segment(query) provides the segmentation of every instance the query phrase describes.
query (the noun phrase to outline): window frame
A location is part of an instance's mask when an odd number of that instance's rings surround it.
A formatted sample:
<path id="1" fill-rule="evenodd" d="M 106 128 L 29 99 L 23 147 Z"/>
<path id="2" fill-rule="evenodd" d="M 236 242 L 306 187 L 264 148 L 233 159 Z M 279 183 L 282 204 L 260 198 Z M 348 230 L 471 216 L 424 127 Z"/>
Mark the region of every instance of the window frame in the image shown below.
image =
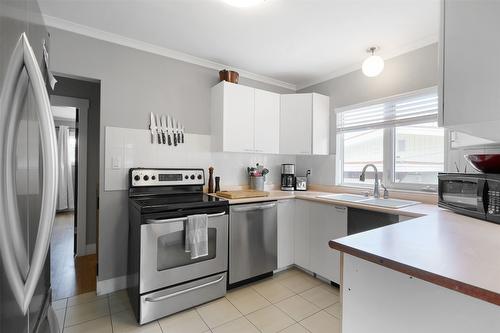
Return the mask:
<path id="1" fill-rule="evenodd" d="M 383 170 L 378 170 L 383 172 L 383 176 L 380 178 L 380 182 L 390 189 L 424 192 L 430 192 L 434 193 L 438 191 L 438 184 L 408 183 L 399 183 L 395 182 L 395 174 L 396 158 L 395 154 L 396 146 L 396 127 L 408 126 L 404 124 L 397 125 L 383 128 Z M 336 136 L 336 171 L 335 181 L 337 185 L 341 186 L 354 187 L 368 189 L 372 189 L 374 185 L 361 183 L 347 183 L 343 181 L 344 169 L 344 133 L 338 133 Z M 365 107 L 375 104 L 386 103 L 397 99 L 406 98 L 410 98 L 417 95 L 433 92 L 438 93 L 437 87 L 431 87 L 416 91 L 358 104 L 340 108 L 335 112 L 335 116 L 339 113 L 347 110 Z M 448 131 L 443 128 L 444 133 L 443 138 L 443 168 L 446 169 L 447 152 L 447 143 L 449 136 Z M 413 124 L 429 123 L 429 119 L 423 119 L 422 122 L 417 122 Z M 439 125 L 438 119 L 439 117 L 439 110 L 435 120 Z M 370 129 L 368 125 L 366 129 Z"/>

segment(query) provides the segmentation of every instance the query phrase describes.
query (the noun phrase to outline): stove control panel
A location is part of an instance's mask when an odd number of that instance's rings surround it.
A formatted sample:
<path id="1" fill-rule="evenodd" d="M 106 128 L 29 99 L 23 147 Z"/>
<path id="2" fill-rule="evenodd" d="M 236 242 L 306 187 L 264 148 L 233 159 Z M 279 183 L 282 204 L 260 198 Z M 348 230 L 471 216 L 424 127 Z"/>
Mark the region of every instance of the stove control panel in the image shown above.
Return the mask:
<path id="1" fill-rule="evenodd" d="M 161 186 L 193 185 L 204 185 L 205 183 L 204 169 L 155 169 L 135 168 L 137 169 L 130 169 L 129 176 L 130 187 Z"/>

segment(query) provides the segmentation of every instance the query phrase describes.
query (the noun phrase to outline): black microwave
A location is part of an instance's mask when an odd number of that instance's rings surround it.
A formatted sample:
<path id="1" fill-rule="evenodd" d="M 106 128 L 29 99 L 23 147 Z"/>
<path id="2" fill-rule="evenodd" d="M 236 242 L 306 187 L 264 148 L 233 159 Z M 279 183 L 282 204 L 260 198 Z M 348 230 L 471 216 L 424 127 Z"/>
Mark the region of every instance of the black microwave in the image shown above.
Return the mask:
<path id="1" fill-rule="evenodd" d="M 500 175 L 492 174 L 471 174 L 449 173 L 441 173 L 438 175 L 439 183 L 439 193 L 438 206 L 442 207 L 458 213 L 500 224 Z"/>

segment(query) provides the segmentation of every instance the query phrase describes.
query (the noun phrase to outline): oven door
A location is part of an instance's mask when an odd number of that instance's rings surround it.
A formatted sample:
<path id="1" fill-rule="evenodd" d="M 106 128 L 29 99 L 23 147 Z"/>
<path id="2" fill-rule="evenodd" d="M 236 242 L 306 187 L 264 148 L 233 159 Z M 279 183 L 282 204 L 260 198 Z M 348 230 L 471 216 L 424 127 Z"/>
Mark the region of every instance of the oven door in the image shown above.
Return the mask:
<path id="1" fill-rule="evenodd" d="M 440 174 L 439 177 L 439 206 L 445 208 L 449 209 L 455 212 L 483 219 L 485 218 L 484 194 L 486 181 L 484 176 L 480 175 Z"/>
<path id="2" fill-rule="evenodd" d="M 228 253 L 228 216 L 225 212 L 208 214 L 208 256 L 192 259 L 189 252 L 185 252 L 184 233 L 186 217 L 161 219 L 162 218 L 147 219 L 145 224 L 141 224 L 140 282 L 140 294 L 210 275 L 227 271 Z"/>

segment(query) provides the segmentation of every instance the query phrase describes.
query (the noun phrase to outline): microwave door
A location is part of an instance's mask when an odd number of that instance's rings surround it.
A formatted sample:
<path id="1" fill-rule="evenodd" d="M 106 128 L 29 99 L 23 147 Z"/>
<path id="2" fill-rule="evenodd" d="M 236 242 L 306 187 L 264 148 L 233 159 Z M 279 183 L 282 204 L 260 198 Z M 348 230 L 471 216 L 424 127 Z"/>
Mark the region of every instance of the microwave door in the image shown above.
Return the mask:
<path id="1" fill-rule="evenodd" d="M 470 215 L 477 217 L 484 217 L 485 211 L 484 202 L 485 180 L 480 178 L 468 177 L 460 177 L 453 176 L 449 177 L 441 177 L 439 181 L 439 205 L 442 207 L 447 208 L 459 213 Z"/>

